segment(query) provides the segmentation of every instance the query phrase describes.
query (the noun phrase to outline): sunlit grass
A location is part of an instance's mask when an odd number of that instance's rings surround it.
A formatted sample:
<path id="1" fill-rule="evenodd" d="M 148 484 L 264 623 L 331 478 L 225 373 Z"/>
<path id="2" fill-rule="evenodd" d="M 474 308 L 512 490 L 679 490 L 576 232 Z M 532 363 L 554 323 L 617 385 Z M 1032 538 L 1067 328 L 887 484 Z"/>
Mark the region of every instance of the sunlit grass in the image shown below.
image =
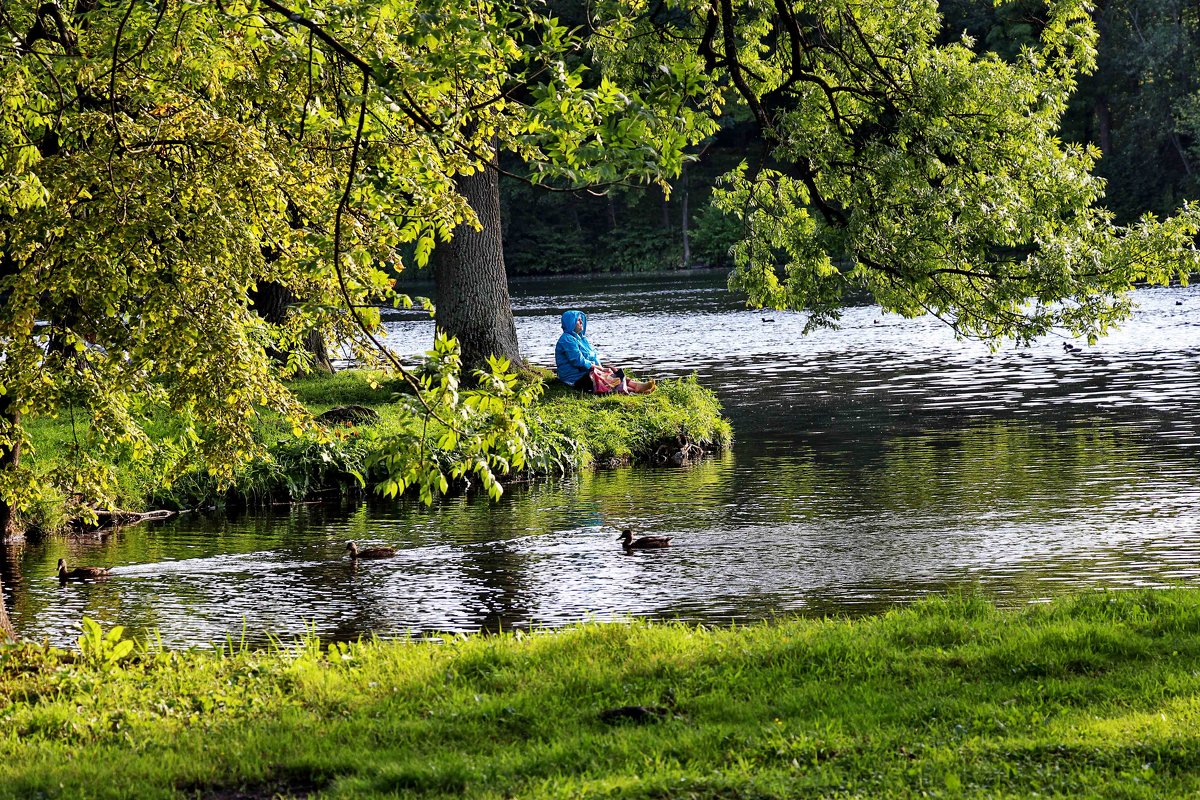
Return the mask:
<path id="1" fill-rule="evenodd" d="M 674 443 L 676 439 L 687 440 L 707 450 L 726 448 L 732 440 L 732 428 L 721 412 L 721 407 L 715 395 L 692 378 L 662 381 L 653 394 L 624 396 L 614 394 L 599 396 L 578 392 L 558 382 L 553 382 L 538 409 L 539 417 L 548 428 L 560 431 L 579 442 L 590 459 L 602 461 L 644 459 L 661 443 Z"/>
<path id="2" fill-rule="evenodd" d="M 314 792 L 327 797 L 947 797 L 1045 796 L 1174 797 L 1200 792 L 1200 669 L 1200 591 L 1177 590 L 1079 596 L 1017 611 L 1001 611 L 973 596 L 931 600 L 909 609 L 860 620 L 787 620 L 733 629 L 666 624 L 588 624 L 554 633 L 452 638 L 441 644 L 375 641 L 323 649 L 315 640 L 269 651 L 144 653 L 111 669 L 29 645 L 5 651 L 0 668 L 0 797 L 170 797 L 240 787 L 254 796 Z M 664 711 L 645 724 L 604 722 L 603 710 L 639 704 Z"/>

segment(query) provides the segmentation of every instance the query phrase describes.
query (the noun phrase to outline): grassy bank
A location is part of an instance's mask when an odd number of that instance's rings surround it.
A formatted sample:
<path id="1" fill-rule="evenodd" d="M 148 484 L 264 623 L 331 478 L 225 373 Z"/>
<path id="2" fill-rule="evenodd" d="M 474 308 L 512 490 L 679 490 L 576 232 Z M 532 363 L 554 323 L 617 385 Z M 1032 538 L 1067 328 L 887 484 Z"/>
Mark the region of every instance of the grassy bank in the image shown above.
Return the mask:
<path id="1" fill-rule="evenodd" d="M 855 621 L 790 621 L 711 631 L 679 625 L 595 624 L 543 635 L 456 638 L 442 644 L 374 642 L 322 649 L 314 643 L 275 652 L 135 653 L 113 664 L 94 643 L 78 658 L 27 645 L 5 651 L 0 660 L 0 797 L 420 797 L 788 798 L 812 797 L 1177 797 L 1200 792 L 1200 592 L 1178 590 L 1081 596 L 1018 611 L 1000 611 L 979 598 L 936 599 L 902 611 Z M 626 706 L 646 706 L 645 719 L 618 719 L 604 712 Z"/>
<path id="2" fill-rule="evenodd" d="M 144 453 L 121 452 L 110 462 L 111 479 L 107 501 L 120 508 L 138 510 L 154 507 L 190 508 L 227 504 L 241 505 L 362 491 L 364 479 L 368 489 L 385 476 L 373 464 L 374 456 L 387 451 L 391 442 L 414 424 L 399 399 L 402 383 L 362 371 L 346 371 L 330 376 L 317 376 L 294 382 L 290 388 L 315 416 L 337 406 L 362 405 L 378 414 L 378 420 L 369 424 L 337 423 L 296 437 L 290 425 L 266 415 L 254 421 L 254 438 L 265 445 L 271 458 L 253 461 L 240 471 L 231 487 L 219 487 L 195 454 L 164 447 Z M 545 395 L 528 416 L 534 448 L 542 455 L 536 472 L 566 472 L 588 466 L 651 460 L 664 444 L 687 442 L 694 449 L 714 450 L 728 446 L 732 432 L 713 393 L 691 379 L 663 381 L 651 396 L 586 396 L 549 379 Z M 66 413 L 55 419 L 38 419 L 30 427 L 34 443 L 33 468 L 59 488 L 29 515 L 31 525 L 53 530 L 74 515 L 64 500 L 77 492 L 66 481 L 80 441 L 87 441 Z M 151 416 L 148 426 L 153 441 L 170 441 L 174 432 L 171 418 Z"/>

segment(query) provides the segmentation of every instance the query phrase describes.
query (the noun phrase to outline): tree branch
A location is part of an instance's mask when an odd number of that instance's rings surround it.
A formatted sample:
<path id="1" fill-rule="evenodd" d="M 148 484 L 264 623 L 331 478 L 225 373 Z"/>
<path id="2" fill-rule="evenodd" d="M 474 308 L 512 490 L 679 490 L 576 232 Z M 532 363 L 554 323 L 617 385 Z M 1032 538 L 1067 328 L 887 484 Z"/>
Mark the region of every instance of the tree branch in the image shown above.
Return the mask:
<path id="1" fill-rule="evenodd" d="M 284 17 L 290 22 L 304 28 L 323 42 L 343 61 L 356 67 L 364 76 L 364 96 L 369 87 L 369 81 L 374 80 L 379 86 L 386 86 L 369 63 L 364 60 L 315 22 L 288 8 L 275 0 L 260 0 L 262 4 Z M 402 90 L 401 94 L 410 105 L 400 105 L 402 111 L 418 126 L 430 132 L 436 132 L 439 128 L 430 117 L 422 113 L 407 90 Z"/>

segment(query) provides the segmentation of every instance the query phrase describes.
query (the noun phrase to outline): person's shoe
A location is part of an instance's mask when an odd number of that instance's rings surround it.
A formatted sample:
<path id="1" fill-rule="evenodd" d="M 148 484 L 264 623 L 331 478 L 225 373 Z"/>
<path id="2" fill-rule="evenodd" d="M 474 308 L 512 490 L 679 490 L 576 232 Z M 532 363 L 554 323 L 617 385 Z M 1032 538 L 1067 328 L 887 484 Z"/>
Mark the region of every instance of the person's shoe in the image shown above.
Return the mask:
<path id="1" fill-rule="evenodd" d="M 656 388 L 656 381 L 652 378 L 647 381 L 643 383 L 639 393 L 647 394 L 653 392 Z"/>

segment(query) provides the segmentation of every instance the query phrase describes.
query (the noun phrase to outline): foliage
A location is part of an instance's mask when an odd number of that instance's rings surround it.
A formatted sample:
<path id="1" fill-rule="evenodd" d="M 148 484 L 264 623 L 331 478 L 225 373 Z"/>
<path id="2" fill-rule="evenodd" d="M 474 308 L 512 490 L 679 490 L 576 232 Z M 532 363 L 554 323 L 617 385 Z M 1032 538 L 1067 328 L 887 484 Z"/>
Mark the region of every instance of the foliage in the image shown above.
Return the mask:
<path id="1" fill-rule="evenodd" d="M 1183 200 L 1200 198 L 1200 135 L 1200 123 L 1188 113 L 1200 92 L 1200 8 L 1183 0 L 1116 0 L 1105 3 L 1097 17 L 1101 36 L 1097 72 L 1081 89 L 1080 101 L 1097 109 L 1089 133 L 1108 147 L 1097 171 L 1109 181 L 1107 195 L 1113 209 L 1129 220 L 1147 211 L 1162 215 L 1172 213 Z"/>
<path id="2" fill-rule="evenodd" d="M 122 638 L 124 630 L 123 626 L 115 626 L 105 635 L 99 623 L 85 616 L 82 621 L 83 633 L 78 640 L 80 654 L 86 662 L 105 670 L 113 668 L 122 660 L 131 654 L 134 648 L 134 641 Z"/>
<path id="3" fill-rule="evenodd" d="M 1200 197 L 1200 53 L 1200 16 L 1194 4 L 1182 0 L 1126 1 L 1099 3 L 1093 17 L 1097 27 L 1095 72 L 1081 74 L 1061 119 L 1063 140 L 1081 145 L 1094 144 L 1104 152 L 1093 168 L 1102 180 L 1103 202 L 1120 224 L 1134 223 L 1147 212 L 1162 216 L 1174 213 L 1184 200 Z M 507 222 L 516 239 L 506 239 L 506 260 L 522 273 L 557 271 L 599 272 L 603 265 L 589 260 L 587 254 L 600 246 L 598 235 L 587 223 L 609 218 L 599 198 L 554 194 L 536 197 L 537 213 Z M 982 58 L 1019 65 L 1025 51 L 1039 48 L 1047 17 L 1040 1 L 941 0 L 936 7 L 941 19 L 934 42 L 941 47 L 965 45 Z M 690 204 L 690 223 L 697 228 L 692 249 L 702 251 L 697 263 L 732 266 L 726 246 L 709 248 L 702 242 L 705 225 L 720 218 L 708 211 L 707 197 L 717 178 L 741 160 L 754 161 L 764 147 L 761 136 L 746 136 L 745 107 L 727 102 L 727 115 L 699 163 L 689 166 L 692 188 L 701 198 Z M 654 220 L 617 210 L 618 225 L 632 228 Z M 552 252 L 567 241 L 580 258 L 537 257 L 541 251 Z M 572 13 L 573 3 L 555 4 L 564 18 Z M 674 214 L 679 212 L 677 189 L 670 200 Z M 836 251 L 832 259 L 838 264 L 844 254 Z M 626 261 L 618 255 L 602 263 Z"/>
<path id="4" fill-rule="evenodd" d="M 427 410 L 408 386 L 380 371 L 350 370 L 332 375 L 314 375 L 288 382 L 288 387 L 313 415 L 336 405 L 360 404 L 378 412 L 379 423 L 314 426 L 297 434 L 283 418 L 261 416 L 250 433 L 266 454 L 240 467 L 228 484 L 183 457 L 169 468 L 134 458 L 131 450 L 115 451 L 105 467 L 113 473 L 113 493 L 104 500 L 124 509 L 242 506 L 282 500 L 298 500 L 324 493 L 354 494 L 376 488 L 387 493 L 394 478 L 389 460 L 403 464 L 405 453 L 423 450 L 428 483 L 397 481 L 393 493 L 419 495 L 424 484 L 431 498 L 444 491 L 463 491 L 475 481 L 494 494 L 509 480 L 525 476 L 565 475 L 588 463 L 606 463 L 614 459 L 646 459 L 658 444 L 680 435 L 705 447 L 721 448 L 729 443 L 730 429 L 712 392 L 691 380 L 662 382 L 654 395 L 611 399 L 583 397 L 553 381 L 553 376 L 529 370 L 500 373 L 492 379 L 504 385 L 453 391 L 446 385 L 444 400 Z M 73 493 L 64 464 L 77 457 L 70 428 L 60 421 L 40 420 L 30 427 L 37 453 L 27 466 L 53 490 L 47 500 L 27 513 L 27 524 L 45 531 L 57 530 L 80 514 L 65 501 Z M 453 350 L 443 338 L 439 366 L 424 370 L 432 398 L 454 374 Z M 175 423 L 165 410 L 147 424 L 150 438 L 167 438 Z M 491 480 L 479 477 L 480 460 L 492 473 Z M 451 436 L 442 420 L 453 421 L 459 432 Z M 508 431 L 508 441 L 500 441 L 500 431 Z"/>
<path id="5" fill-rule="evenodd" d="M 509 179 L 502 186 L 506 215 L 504 241 L 505 265 L 509 274 L 532 274 L 622 272 L 656 272 L 679 268 L 682 264 L 682 208 L 678 180 L 670 198 L 664 198 L 657 187 L 611 189 L 602 196 L 545 192 Z"/>
<path id="6" fill-rule="evenodd" d="M 598 198 L 588 194 L 548 192 L 516 178 L 501 181 L 501 212 L 504 225 L 503 238 L 505 270 L 509 274 L 527 274 L 582 273 L 598 271 L 600 259 L 595 252 L 594 243 L 595 229 L 602 216 Z"/>
<path id="7" fill-rule="evenodd" d="M 655 272 L 681 268 L 682 264 L 680 235 L 676 230 L 665 228 L 661 225 L 647 226 L 632 226 L 614 230 L 600 238 L 605 254 L 602 266 L 605 271 L 628 273 Z"/>
<path id="8" fill-rule="evenodd" d="M 414 487 L 422 501 L 430 504 L 435 494 L 448 492 L 451 480 L 469 483 L 468 476 L 474 476 L 493 499 L 499 499 L 503 491 L 498 476 L 527 469 L 528 435 L 525 419 L 526 412 L 542 393 L 541 382 L 521 382 L 506 359 L 489 358 L 490 372 L 476 371 L 475 389 L 459 389 L 460 362 L 457 343 L 439 333 L 420 379 L 422 391 L 415 399 L 401 394 L 397 399 L 408 406 L 414 419 L 421 419 L 420 425 L 392 437 L 384 454 L 371 457 L 369 464 L 380 464 L 388 475 L 378 488 L 386 496 L 395 497 Z"/>
<path id="9" fill-rule="evenodd" d="M 559 384 L 552 395 L 536 408 L 536 430 L 555 431 L 578 443 L 581 451 L 588 458 L 602 463 L 614 460 L 648 460 L 659 445 L 681 439 L 709 450 L 725 449 L 732 441 L 732 427 L 721 415 L 721 406 L 714 393 L 700 385 L 695 376 L 684 379 L 662 381 L 655 392 L 648 395 L 597 395 L 582 394 Z"/>
<path id="10" fill-rule="evenodd" d="M 717 196 L 719 208 L 744 220 L 747 235 L 734 251 L 737 267 L 730 286 L 745 291 L 754 305 L 807 310 L 812 326 L 834 324 L 846 296 L 865 289 L 886 309 L 906 315 L 935 314 L 964 336 L 1026 340 L 1056 328 L 1093 339 L 1129 314 L 1127 291 L 1138 281 L 1184 280 L 1198 263 L 1194 241 L 1200 215 L 1192 205 L 1164 223 L 1148 218 L 1126 229 L 1114 227 L 1112 214 L 1098 207 L 1105 185 L 1091 173 L 1098 151 L 1092 146 L 1063 145 L 1057 130 L 1079 74 L 1095 68 L 1095 31 L 1084 3 L 1072 0 L 1050 3 L 1035 28 L 1036 46 L 1021 48 L 1012 60 L 974 51 L 970 39 L 944 41 L 936 2 L 866 5 L 824 0 L 801 8 L 790 4 L 675 2 L 667 12 L 627 13 L 616 2 L 604 6 L 604 15 L 621 18 L 626 26 L 619 58 L 667 60 L 670 52 L 701 53 L 708 71 L 723 75 L 752 114 L 767 153 L 728 173 Z"/>
<path id="11" fill-rule="evenodd" d="M 1200 86 L 1200 73 L 1194 68 L 1200 58 L 1200 15 L 1194 5 L 1180 0 L 1116 1 L 1100 4 L 1093 16 L 1098 30 L 1096 71 L 1082 78 L 1063 121 L 1064 139 L 1097 144 L 1104 153 L 1095 170 L 1106 182 L 1106 203 L 1123 223 L 1135 220 L 1148 211 L 1160 215 L 1173 213 L 1183 200 L 1200 196 L 1196 167 L 1200 154 L 1188 150 L 1199 141 L 1200 128 L 1190 121 L 1188 109 Z M 957 0 L 939 5 L 944 17 L 943 42 L 965 31 L 972 37 L 976 51 L 991 51 L 1012 62 L 1023 48 L 1036 45 L 1038 5 L 1025 0 L 995 5 L 975 0 Z"/>
<path id="12" fill-rule="evenodd" d="M 183 453 L 202 458 L 218 483 L 229 483 L 240 466 L 267 456 L 247 421 L 266 410 L 301 430 L 310 424 L 300 404 L 284 389 L 270 354 L 284 353 L 287 376 L 306 368 L 305 339 L 314 330 L 377 365 L 378 303 L 411 304 L 393 291 L 391 273 L 401 268 L 398 247 L 422 265 L 439 239 L 476 218 L 454 181 L 484 168 L 496 140 L 530 165 L 531 181 L 586 184 L 624 179 L 661 182 L 680 170 L 682 147 L 704 131 L 705 113 L 679 103 L 702 92 L 704 77 L 669 68 L 623 90 L 607 78 L 585 85 L 581 67 L 566 62 L 581 40 L 554 20 L 524 7 L 484 0 L 447 5 L 429 0 L 335 0 L 286 8 L 275 1 L 60 6 L 22 0 L 0 7 L 0 22 L 11 42 L 0 55 L 0 293 L 0 455 L 29 444 L 23 420 L 78 409 L 95 435 L 81 446 L 70 483 L 90 498 L 111 496 L 114 451 Z M 29 506 L 48 489 L 30 472 L 8 464 L 0 473 L 0 508 Z M 267 281 L 298 298 L 283 326 L 268 325 L 255 314 L 249 297 Z M 438 485 L 438 471 L 417 475 L 431 461 L 411 450 L 387 462 L 400 482 Z M 170 441 L 150 438 L 147 418 L 165 406 L 181 420 Z M 511 444 L 511 429 L 492 437 L 469 434 L 482 464 L 492 443 Z M 455 395 L 442 384 L 424 410 Z M 496 465 L 517 456 L 512 448 L 496 455 Z"/>
<path id="13" fill-rule="evenodd" d="M 971 595 L 929 600 L 904 610 L 856 620 L 781 619 L 768 624 L 710 628 L 673 624 L 586 624 L 555 632 L 443 638 L 440 642 L 321 643 L 311 639 L 257 653 L 230 646 L 216 651 L 167 652 L 143 645 L 112 667 L 28 643 L 0 650 L 0 721 L 9 735 L 0 738 L 0 797 L 127 796 L 134 785 L 139 797 L 280 793 L 362 798 L 419 795 L 434 797 L 690 796 L 711 797 L 1117 796 L 1146 798 L 1190 795 L 1200 788 L 1193 765 L 1200 749 L 1195 729 L 1200 606 L 1195 590 L 1089 594 L 1004 612 Z M 606 724 L 601 712 L 632 704 L 664 710 L 649 723 Z"/>
<path id="14" fill-rule="evenodd" d="M 692 240 L 693 259 L 697 264 L 716 267 L 732 267 L 732 250 L 743 236 L 742 224 L 735 216 L 723 213 L 715 205 L 705 205 L 695 218 L 695 228 Z"/>

